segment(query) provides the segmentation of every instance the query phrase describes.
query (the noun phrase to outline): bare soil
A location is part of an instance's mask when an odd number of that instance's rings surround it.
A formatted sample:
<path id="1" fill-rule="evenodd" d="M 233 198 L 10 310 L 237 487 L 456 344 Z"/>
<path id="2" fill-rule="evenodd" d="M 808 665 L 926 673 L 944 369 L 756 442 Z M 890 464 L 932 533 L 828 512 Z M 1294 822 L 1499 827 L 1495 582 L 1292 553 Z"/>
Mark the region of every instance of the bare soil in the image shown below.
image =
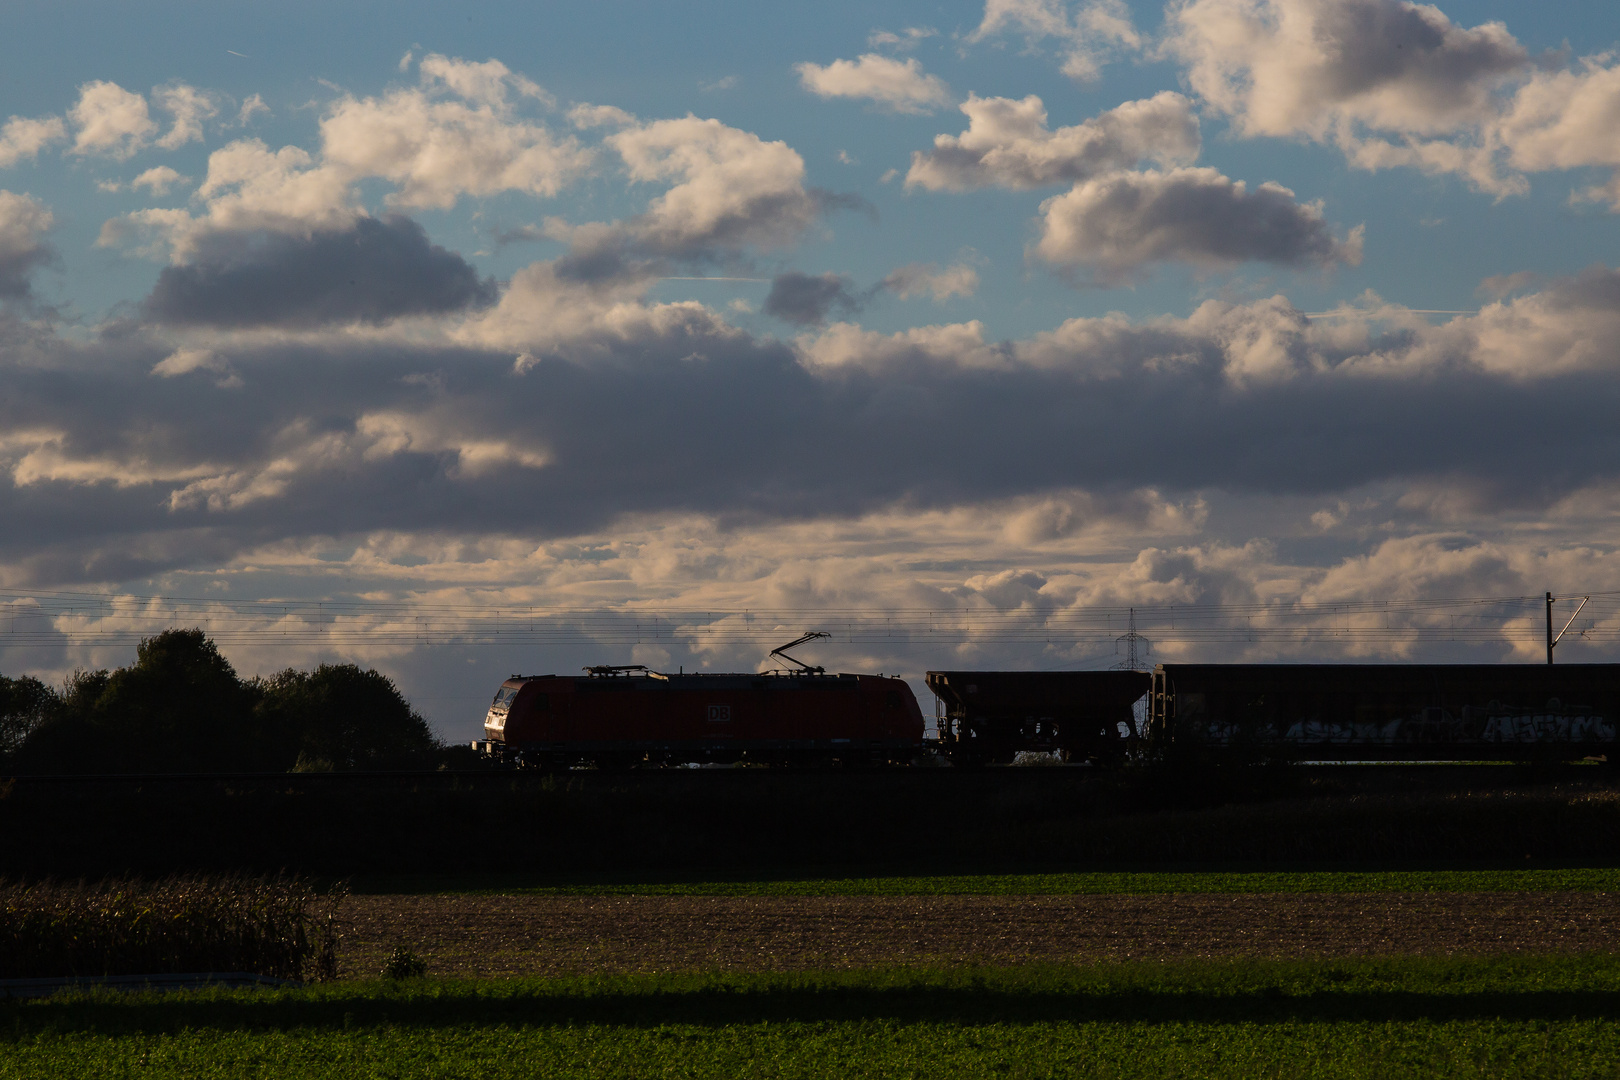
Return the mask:
<path id="1" fill-rule="evenodd" d="M 340 966 L 345 977 L 373 976 L 394 947 L 402 944 L 426 959 L 433 975 L 477 976 L 672 971 L 777 971 L 890 965 L 1063 963 L 1228 956 L 1269 958 L 1620 951 L 1620 893 L 1210 894 L 1158 895 L 875 897 L 677 897 L 381 895 L 351 897 L 342 904 Z"/>

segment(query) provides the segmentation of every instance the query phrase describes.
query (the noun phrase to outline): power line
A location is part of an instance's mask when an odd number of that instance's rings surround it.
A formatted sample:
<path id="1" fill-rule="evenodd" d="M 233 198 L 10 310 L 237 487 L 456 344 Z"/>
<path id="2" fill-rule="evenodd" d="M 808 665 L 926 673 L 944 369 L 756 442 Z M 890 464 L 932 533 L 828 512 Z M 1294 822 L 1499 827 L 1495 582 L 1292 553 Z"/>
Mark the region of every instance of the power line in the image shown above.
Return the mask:
<path id="1" fill-rule="evenodd" d="M 1375 649 L 1381 646 L 1426 641 L 1497 643 L 1540 640 L 1543 596 L 1515 596 L 1231 604 L 1083 605 L 997 609 L 988 607 L 863 609 L 846 607 L 689 610 L 649 607 L 574 609 L 519 604 L 283 599 L 231 600 L 217 598 L 0 589 L 0 647 L 78 644 L 130 645 L 170 627 L 199 627 L 221 645 L 579 645 L 667 644 L 702 646 L 777 644 L 784 631 L 824 630 L 844 643 L 935 646 L 969 643 L 1048 644 L 1112 648 L 1120 639 L 1189 645 L 1242 643 Z M 1589 642 L 1620 640 L 1620 625 L 1603 626 L 1596 617 L 1578 631 Z M 1620 593 L 1594 593 L 1590 608 L 1620 608 Z"/>

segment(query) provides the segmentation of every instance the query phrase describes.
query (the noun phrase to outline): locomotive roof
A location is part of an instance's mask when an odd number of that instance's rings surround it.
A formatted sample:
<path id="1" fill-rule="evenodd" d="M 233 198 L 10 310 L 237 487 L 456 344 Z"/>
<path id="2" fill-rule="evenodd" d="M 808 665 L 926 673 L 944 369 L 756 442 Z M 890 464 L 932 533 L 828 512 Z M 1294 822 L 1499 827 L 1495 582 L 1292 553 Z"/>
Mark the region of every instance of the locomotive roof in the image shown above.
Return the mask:
<path id="1" fill-rule="evenodd" d="M 836 674 L 795 672 L 737 673 L 667 673 L 647 671 L 621 671 L 612 674 L 512 676 L 502 685 L 519 685 L 541 679 L 567 680 L 580 688 L 608 690 L 623 689 L 655 690 L 706 689 L 710 690 L 761 689 L 855 688 L 861 679 L 875 676 L 847 673 Z"/>

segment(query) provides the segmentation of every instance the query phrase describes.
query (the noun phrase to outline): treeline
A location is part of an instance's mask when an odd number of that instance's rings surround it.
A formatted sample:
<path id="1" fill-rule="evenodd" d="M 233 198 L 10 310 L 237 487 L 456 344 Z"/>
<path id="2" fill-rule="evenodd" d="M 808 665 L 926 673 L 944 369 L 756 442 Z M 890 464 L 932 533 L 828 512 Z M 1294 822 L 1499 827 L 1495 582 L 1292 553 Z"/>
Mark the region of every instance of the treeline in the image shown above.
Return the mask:
<path id="1" fill-rule="evenodd" d="M 113 670 L 77 671 L 57 690 L 30 676 L 0 679 L 0 771 L 23 774 L 338 771 L 434 768 L 454 756 L 386 676 L 351 664 L 324 664 L 309 672 L 289 669 L 267 678 L 242 679 L 201 629 L 176 629 L 141 641 L 133 665 Z"/>

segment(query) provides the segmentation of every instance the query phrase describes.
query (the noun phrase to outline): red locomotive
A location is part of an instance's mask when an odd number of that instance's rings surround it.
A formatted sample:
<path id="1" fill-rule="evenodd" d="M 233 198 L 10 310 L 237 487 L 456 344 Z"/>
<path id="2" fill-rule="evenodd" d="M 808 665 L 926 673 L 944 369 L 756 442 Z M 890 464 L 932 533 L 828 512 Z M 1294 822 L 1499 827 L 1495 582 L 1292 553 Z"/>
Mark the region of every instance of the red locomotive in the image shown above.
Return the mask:
<path id="1" fill-rule="evenodd" d="M 486 716 L 484 750 L 510 763 L 556 770 L 593 763 L 600 768 L 627 768 L 642 764 L 731 763 L 876 765 L 907 762 L 923 750 L 923 717 L 911 689 L 903 679 L 860 674 L 829 674 L 786 655 L 784 650 L 825 635 L 815 632 L 771 652 L 794 668 L 755 674 L 670 674 L 651 671 L 640 665 L 589 667 L 585 676 L 518 676 L 504 681 Z"/>

